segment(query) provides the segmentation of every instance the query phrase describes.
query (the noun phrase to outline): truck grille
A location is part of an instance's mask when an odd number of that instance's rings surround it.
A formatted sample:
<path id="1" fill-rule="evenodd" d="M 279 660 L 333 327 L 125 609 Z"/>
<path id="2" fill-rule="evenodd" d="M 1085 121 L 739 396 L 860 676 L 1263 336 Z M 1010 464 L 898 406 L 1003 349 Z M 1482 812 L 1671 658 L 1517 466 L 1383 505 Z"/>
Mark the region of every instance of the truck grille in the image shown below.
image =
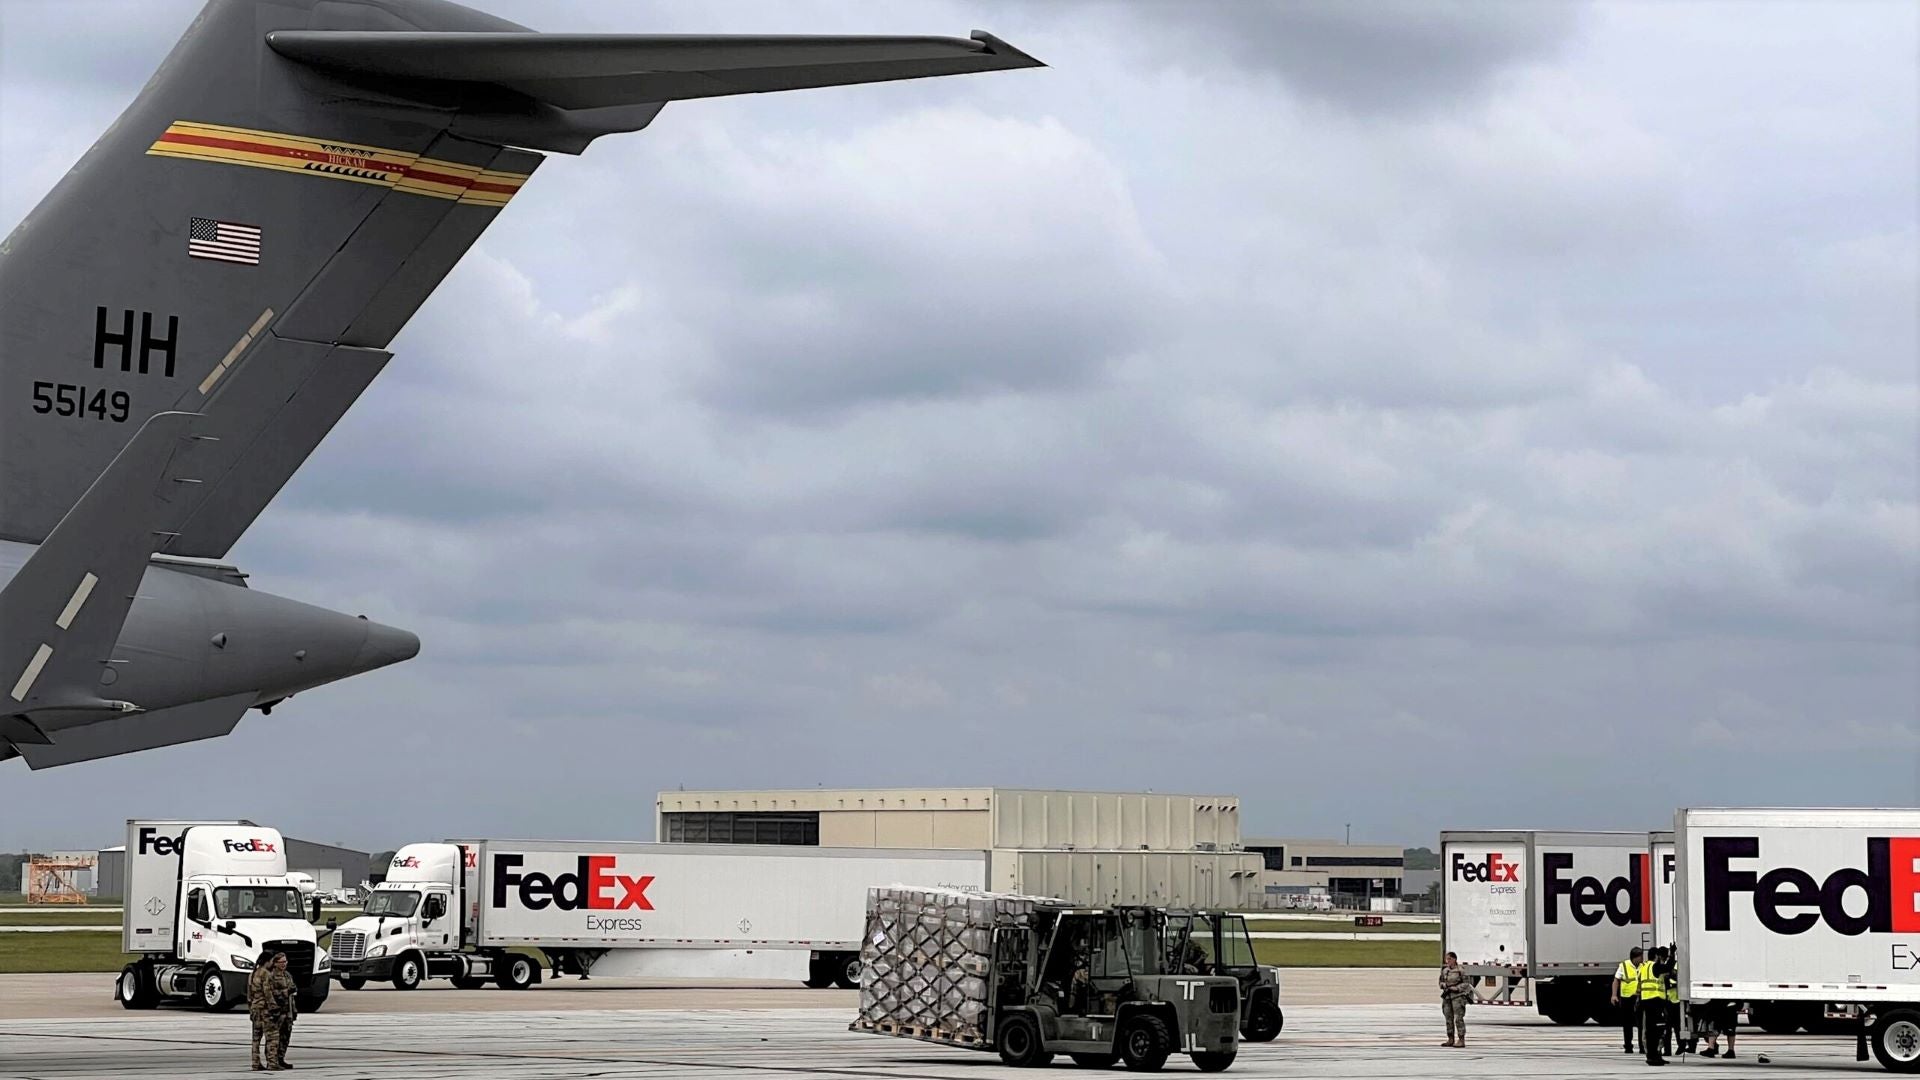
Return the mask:
<path id="1" fill-rule="evenodd" d="M 288 961 L 288 972 L 304 993 L 311 980 L 315 965 L 316 947 L 313 943 L 297 941 L 274 941 L 266 943 L 268 951 L 278 951 L 286 954 Z"/>
<path id="2" fill-rule="evenodd" d="M 1219 1014 L 1237 1013 L 1239 1008 L 1238 997 L 1238 987 L 1234 985 L 1216 985 L 1209 989 L 1209 1008 L 1211 1012 Z"/>
<path id="3" fill-rule="evenodd" d="M 367 945 L 366 934 L 358 931 L 337 931 L 331 936 L 329 951 L 335 961 L 358 961 L 364 959 Z"/>

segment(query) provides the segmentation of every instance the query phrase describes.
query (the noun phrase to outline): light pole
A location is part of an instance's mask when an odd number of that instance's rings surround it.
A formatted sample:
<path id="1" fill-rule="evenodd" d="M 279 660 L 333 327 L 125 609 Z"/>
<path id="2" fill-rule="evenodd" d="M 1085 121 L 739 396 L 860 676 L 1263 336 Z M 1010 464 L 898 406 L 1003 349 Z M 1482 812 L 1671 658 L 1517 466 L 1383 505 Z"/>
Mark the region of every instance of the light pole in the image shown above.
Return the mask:
<path id="1" fill-rule="evenodd" d="M 1345 836 L 1344 843 L 1349 846 L 1351 842 L 1351 824 L 1347 823 L 1345 826 Z"/>

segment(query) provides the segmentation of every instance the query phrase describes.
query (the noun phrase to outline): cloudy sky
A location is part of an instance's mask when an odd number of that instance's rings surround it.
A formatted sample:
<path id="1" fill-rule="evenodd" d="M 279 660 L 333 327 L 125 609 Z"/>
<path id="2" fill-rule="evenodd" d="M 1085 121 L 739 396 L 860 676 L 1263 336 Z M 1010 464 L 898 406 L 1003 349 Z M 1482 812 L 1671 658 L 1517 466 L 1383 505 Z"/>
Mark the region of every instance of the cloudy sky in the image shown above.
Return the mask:
<path id="1" fill-rule="evenodd" d="M 659 788 L 985 784 L 1238 793 L 1249 830 L 1429 844 L 1440 827 L 1498 824 L 1647 828 L 1679 804 L 1920 804 L 1920 500 L 1916 500 L 1917 7 L 1904 2 L 1723 4 L 761 2 L 697 5 L 494 0 L 495 12 L 544 30 L 995 33 L 1051 63 L 1047 70 L 670 105 L 651 129 L 549 161 L 395 344 L 396 360 L 233 553 L 257 587 L 409 627 L 425 641 L 418 660 L 301 696 L 222 741 L 38 773 L 0 766 L 0 849 L 112 843 L 127 815 L 244 815 L 306 837 L 377 847 L 453 834 L 649 838 Z M 194 13 L 192 2 L 7 3 L 0 5 L 0 216 L 10 228 L 124 106 Z"/>

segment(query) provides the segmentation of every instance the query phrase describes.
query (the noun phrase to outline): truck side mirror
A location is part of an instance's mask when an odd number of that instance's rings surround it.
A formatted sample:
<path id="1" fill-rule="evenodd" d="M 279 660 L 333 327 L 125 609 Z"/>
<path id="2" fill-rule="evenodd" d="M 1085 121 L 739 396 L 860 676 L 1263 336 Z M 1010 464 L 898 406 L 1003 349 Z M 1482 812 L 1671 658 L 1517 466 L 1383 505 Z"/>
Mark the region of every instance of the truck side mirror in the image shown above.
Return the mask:
<path id="1" fill-rule="evenodd" d="M 321 917 L 322 909 L 322 902 L 319 896 L 316 895 L 311 898 L 311 914 L 309 920 L 312 923 L 318 923 Z"/>

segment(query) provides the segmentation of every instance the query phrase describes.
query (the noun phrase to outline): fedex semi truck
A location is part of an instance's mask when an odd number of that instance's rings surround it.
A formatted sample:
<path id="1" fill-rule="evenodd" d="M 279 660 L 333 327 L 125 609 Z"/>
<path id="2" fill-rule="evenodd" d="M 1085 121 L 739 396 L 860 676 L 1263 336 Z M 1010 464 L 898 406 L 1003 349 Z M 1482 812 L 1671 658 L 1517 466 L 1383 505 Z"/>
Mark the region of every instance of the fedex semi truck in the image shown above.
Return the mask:
<path id="1" fill-rule="evenodd" d="M 1841 1030 L 1853 1035 L 1860 1060 L 1870 1051 L 1884 1067 L 1897 1072 L 1920 1072 L 1920 809 L 1683 809 L 1676 814 L 1674 833 L 1678 862 L 1677 918 L 1680 948 L 1677 975 L 1680 995 L 1689 1014 L 1706 1003 L 1747 1003 L 1762 1027 L 1772 1031 Z"/>
<path id="2" fill-rule="evenodd" d="M 1613 1023 L 1616 1009 L 1610 1002 L 1611 976 L 1632 947 L 1649 943 L 1653 885 L 1648 832 L 1563 832 L 1529 830 L 1443 831 L 1442 835 L 1443 949 L 1456 953 L 1476 983 L 1476 1003 L 1526 1005 L 1529 985 L 1538 1013 L 1559 1024 Z"/>
<path id="3" fill-rule="evenodd" d="M 317 1012 L 329 994 L 328 954 L 317 946 L 318 903 L 310 905 L 287 870 L 283 838 L 276 830 L 241 821 L 129 821 L 127 827 L 122 951 L 141 955 L 120 972 L 115 996 L 126 1009 L 150 1009 L 167 998 L 193 1002 L 210 1011 L 223 1011 L 244 1000 L 247 979 L 263 955 L 276 951 L 288 954 L 289 970 L 299 988 L 297 1003 L 301 1012 Z"/>
<path id="4" fill-rule="evenodd" d="M 979 890 L 986 886 L 985 852 L 840 849 L 789 846 L 521 841 L 483 839 L 411 844 L 397 850 L 385 881 L 370 891 L 361 914 L 333 932 L 330 945 L 334 975 L 344 989 L 360 989 L 372 980 L 411 990 L 426 978 L 448 978 L 458 988 L 524 989 L 542 978 L 532 950 L 545 954 L 557 973 L 617 977 L 701 977 L 803 982 L 814 987 L 857 985 L 865 903 L 869 888 L 899 884 Z"/>

